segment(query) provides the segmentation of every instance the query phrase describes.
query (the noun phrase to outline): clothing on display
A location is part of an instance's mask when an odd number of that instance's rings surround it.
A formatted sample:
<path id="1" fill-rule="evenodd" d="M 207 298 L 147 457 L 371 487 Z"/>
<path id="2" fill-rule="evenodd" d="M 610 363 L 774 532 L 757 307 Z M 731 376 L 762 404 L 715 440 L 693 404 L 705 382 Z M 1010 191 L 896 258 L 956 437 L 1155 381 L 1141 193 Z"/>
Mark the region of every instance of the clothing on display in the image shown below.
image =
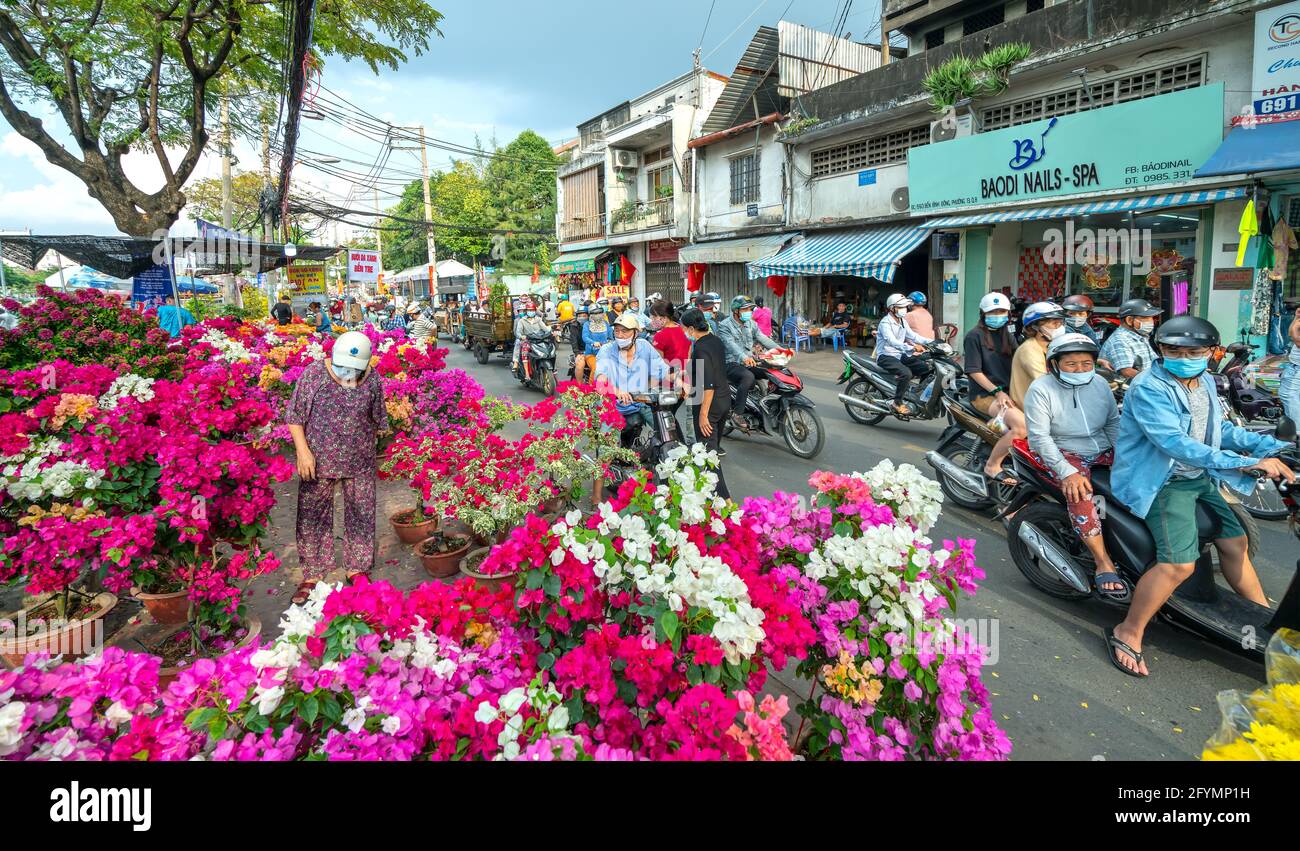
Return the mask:
<path id="1" fill-rule="evenodd" d="M 1239 239 L 1238 252 L 1236 260 L 1236 266 L 1241 267 L 1245 266 L 1246 255 L 1250 239 L 1259 233 L 1258 221 L 1253 200 L 1247 202 L 1238 226 Z"/>

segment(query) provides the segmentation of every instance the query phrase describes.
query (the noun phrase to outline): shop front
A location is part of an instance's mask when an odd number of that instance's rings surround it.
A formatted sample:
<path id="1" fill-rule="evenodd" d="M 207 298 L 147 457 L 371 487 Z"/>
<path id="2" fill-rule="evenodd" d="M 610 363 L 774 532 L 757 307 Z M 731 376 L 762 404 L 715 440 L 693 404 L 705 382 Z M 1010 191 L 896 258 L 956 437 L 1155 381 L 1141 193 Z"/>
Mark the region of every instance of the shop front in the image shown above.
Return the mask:
<path id="1" fill-rule="evenodd" d="M 1171 315 L 1186 312 L 1209 314 L 1208 292 L 1216 256 L 1216 229 L 1249 192 L 1242 179 L 1198 179 L 1194 173 L 1222 143 L 1224 85 L 1220 83 L 934 144 L 909 150 L 910 190 L 913 213 L 928 216 L 917 230 L 955 236 L 961 247 L 957 258 L 943 261 L 944 312 L 965 331 L 978 321 L 978 301 L 989 291 L 1000 291 L 1029 303 L 1079 293 L 1093 298 L 1101 314 L 1113 313 L 1128 298 L 1147 298 Z"/>
<path id="2" fill-rule="evenodd" d="M 770 257 L 800 235 L 791 233 L 772 233 L 767 235 L 701 242 L 683 247 L 678 254 L 679 274 L 685 278 L 689 288 L 694 282 L 695 290 L 683 292 L 683 298 L 692 297 L 700 292 L 714 292 L 721 296 L 723 305 L 728 306 L 737 295 L 761 296 L 778 324 L 789 315 L 804 313 L 808 300 L 808 280 L 802 276 L 787 276 L 777 281 L 752 279 L 747 264 Z"/>

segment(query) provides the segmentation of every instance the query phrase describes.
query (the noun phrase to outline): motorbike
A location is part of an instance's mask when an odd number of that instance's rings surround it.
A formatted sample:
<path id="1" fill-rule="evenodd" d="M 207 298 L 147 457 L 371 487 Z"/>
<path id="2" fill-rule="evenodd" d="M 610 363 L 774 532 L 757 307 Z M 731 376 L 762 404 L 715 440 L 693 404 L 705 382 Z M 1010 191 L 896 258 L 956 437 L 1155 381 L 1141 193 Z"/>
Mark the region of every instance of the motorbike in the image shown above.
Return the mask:
<path id="1" fill-rule="evenodd" d="M 1017 568 L 1034 587 L 1057 599 L 1076 600 L 1091 597 L 1095 564 L 1071 524 L 1061 490 L 1047 470 L 1036 462 L 1025 441 L 1017 441 L 1010 456 L 1021 485 L 1008 510 L 1013 511 L 1008 538 L 1010 551 Z M 1219 527 L 1211 512 L 1199 507 L 1196 519 L 1201 552 L 1193 575 L 1182 584 L 1157 615 L 1164 620 L 1214 642 L 1261 660 L 1272 633 L 1279 628 L 1300 628 L 1300 584 L 1294 576 L 1279 608 L 1275 611 L 1246 600 L 1215 583 L 1212 545 Z M 1098 500 L 1105 544 L 1121 576 L 1134 589 L 1141 576 L 1155 564 L 1156 545 L 1145 522 L 1112 497 L 1109 467 L 1095 467 L 1092 473 L 1094 499 Z M 1300 486 L 1281 485 L 1280 489 L 1292 520 L 1292 529 L 1300 536 Z M 1258 530 L 1239 506 L 1229 503 L 1246 529 L 1252 554 L 1258 542 Z M 1279 439 L 1295 442 L 1295 425 L 1286 419 L 1275 432 Z M 1294 469 L 1300 467 L 1300 446 L 1283 455 L 1282 460 Z M 1125 608 L 1127 603 L 1107 601 Z"/>
<path id="2" fill-rule="evenodd" d="M 892 408 L 896 385 L 894 376 L 879 366 L 875 360 L 848 350 L 844 352 L 845 369 L 837 383 L 847 385 L 844 392 L 837 397 L 844 405 L 848 414 L 855 422 L 874 426 L 890 415 L 902 421 L 935 419 L 945 416 L 944 398 L 960 393 L 966 381 L 952 349 L 947 343 L 934 342 L 925 345 L 926 352 L 920 357 L 924 374 L 911 382 L 903 400 L 911 406 L 912 414 L 900 415 Z"/>
<path id="3" fill-rule="evenodd" d="M 1218 368 L 1212 373 L 1220 395 L 1228 400 L 1232 409 L 1243 422 L 1250 422 L 1260 420 L 1275 424 L 1284 413 L 1280 401 L 1273 393 L 1251 386 L 1245 376 L 1245 370 L 1258 346 L 1243 342 L 1235 342 L 1226 347 L 1225 353 L 1231 357 L 1226 363 L 1220 358 Z"/>
<path id="4" fill-rule="evenodd" d="M 653 427 L 644 425 L 634 438 L 629 448 L 636 452 L 638 461 L 633 463 L 615 461 L 609 465 L 606 482 L 615 490 L 642 470 L 650 470 L 658 481 L 656 470 L 671 449 L 684 444 L 676 412 L 682 401 L 681 395 L 675 391 L 665 391 L 651 395 L 634 395 L 633 400 L 646 405 L 651 411 L 654 422 Z"/>
<path id="5" fill-rule="evenodd" d="M 942 402 L 950 422 L 935 449 L 927 453 L 926 460 L 937 473 L 940 486 L 946 498 L 959 506 L 972 511 L 983 511 L 1008 504 L 1019 487 L 989 481 L 983 472 L 992 450 L 1002 435 L 990 425 L 988 415 L 975 408 L 964 394 L 953 393 L 943 397 Z"/>
<path id="6" fill-rule="evenodd" d="M 538 390 L 548 397 L 556 390 L 556 364 L 557 348 L 553 332 L 549 329 L 543 332 L 528 335 L 521 345 L 518 365 L 515 369 L 515 375 L 522 384 Z"/>
<path id="7" fill-rule="evenodd" d="M 730 386 L 734 412 L 744 421 L 750 433 L 779 436 L 791 452 L 800 458 L 811 459 L 819 454 L 825 444 L 825 430 L 816 412 L 814 403 L 803 394 L 803 382 L 787 367 L 788 355 L 769 355 L 756 362 L 759 380 L 747 398 L 744 410 L 736 413 L 734 407 L 736 387 Z M 724 425 L 723 435 L 731 435 L 736 427 L 728 417 Z"/>

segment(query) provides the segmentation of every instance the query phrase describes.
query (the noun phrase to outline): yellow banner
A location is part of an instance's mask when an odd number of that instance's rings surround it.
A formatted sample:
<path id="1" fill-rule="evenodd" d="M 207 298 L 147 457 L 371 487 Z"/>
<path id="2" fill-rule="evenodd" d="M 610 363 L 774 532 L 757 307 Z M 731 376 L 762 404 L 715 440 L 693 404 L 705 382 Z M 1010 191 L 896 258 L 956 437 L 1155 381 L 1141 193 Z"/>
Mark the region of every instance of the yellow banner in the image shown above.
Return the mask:
<path id="1" fill-rule="evenodd" d="M 305 265 L 295 264 L 287 268 L 288 282 L 296 294 L 303 295 L 318 294 L 322 295 L 326 293 L 326 278 L 324 265 Z"/>

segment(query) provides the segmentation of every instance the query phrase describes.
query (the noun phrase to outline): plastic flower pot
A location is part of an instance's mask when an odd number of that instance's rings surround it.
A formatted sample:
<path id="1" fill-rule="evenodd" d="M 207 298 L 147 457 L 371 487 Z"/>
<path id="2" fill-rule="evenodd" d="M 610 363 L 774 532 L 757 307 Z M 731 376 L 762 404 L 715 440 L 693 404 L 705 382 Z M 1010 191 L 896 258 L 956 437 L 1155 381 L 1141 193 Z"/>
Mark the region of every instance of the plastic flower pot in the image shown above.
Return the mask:
<path id="1" fill-rule="evenodd" d="M 175 592 L 159 594 L 152 594 L 136 591 L 132 596 L 141 603 L 156 623 L 169 625 L 186 623 L 188 619 L 189 605 L 188 596 L 189 588 Z"/>
<path id="2" fill-rule="evenodd" d="M 445 578 L 456 575 L 459 571 L 459 563 L 471 548 L 471 540 L 463 535 L 449 535 L 441 533 L 436 533 L 420 543 L 417 548 L 417 552 L 427 573 L 434 578 Z"/>
<path id="3" fill-rule="evenodd" d="M 480 586 L 489 591 L 497 591 L 505 582 L 513 580 L 517 573 L 508 573 L 488 575 L 480 572 L 477 568 L 481 563 L 491 552 L 492 548 L 486 546 L 470 551 L 459 563 L 459 570 L 460 574 L 471 579 Z"/>
<path id="4" fill-rule="evenodd" d="M 412 522 L 412 517 L 418 513 L 418 509 L 408 509 L 391 516 L 390 521 L 399 539 L 405 544 L 418 544 L 426 539 L 439 528 L 439 519 L 435 518 L 419 522 Z"/>
<path id="5" fill-rule="evenodd" d="M 0 657 L 11 669 L 23 665 L 26 654 L 44 652 L 54 655 L 62 655 L 67 659 L 80 658 L 98 650 L 104 644 L 103 623 L 105 617 L 118 603 L 117 596 L 108 592 L 101 592 L 92 599 L 89 610 L 76 621 L 29 635 L 0 634 Z M 32 618 L 35 613 L 49 607 L 47 602 L 23 610 L 21 620 Z"/>

